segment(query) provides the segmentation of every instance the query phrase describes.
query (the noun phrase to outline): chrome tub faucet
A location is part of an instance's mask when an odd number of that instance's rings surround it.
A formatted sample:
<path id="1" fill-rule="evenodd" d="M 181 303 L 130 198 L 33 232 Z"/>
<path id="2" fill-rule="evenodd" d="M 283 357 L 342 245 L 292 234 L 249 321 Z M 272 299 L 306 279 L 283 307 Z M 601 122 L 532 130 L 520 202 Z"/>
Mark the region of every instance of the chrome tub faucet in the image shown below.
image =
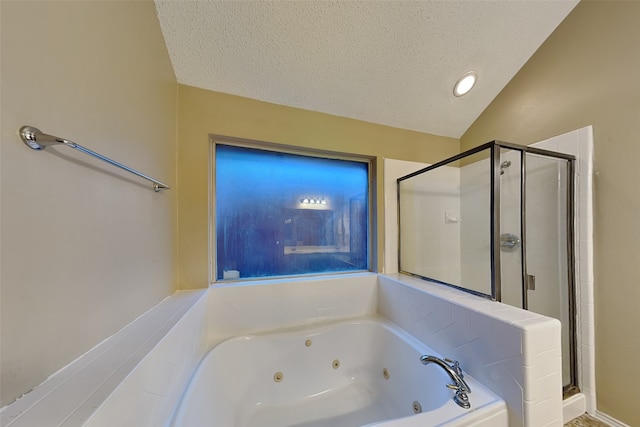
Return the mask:
<path id="1" fill-rule="evenodd" d="M 466 382 L 461 368 L 459 362 L 445 358 L 444 360 L 438 357 L 430 355 L 423 355 L 420 359 L 423 365 L 434 363 L 446 371 L 453 382 L 453 384 L 445 384 L 449 388 L 455 390 L 455 394 L 453 399 L 456 404 L 465 409 L 469 409 L 471 407 L 468 396 L 468 394 L 472 391 Z"/>

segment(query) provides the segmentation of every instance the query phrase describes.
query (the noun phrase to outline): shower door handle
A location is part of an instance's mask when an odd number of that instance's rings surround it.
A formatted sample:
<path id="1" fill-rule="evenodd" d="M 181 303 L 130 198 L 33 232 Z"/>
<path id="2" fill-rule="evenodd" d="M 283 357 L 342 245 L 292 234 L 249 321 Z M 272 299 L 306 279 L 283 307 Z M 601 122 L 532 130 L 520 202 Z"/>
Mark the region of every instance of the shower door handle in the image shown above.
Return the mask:
<path id="1" fill-rule="evenodd" d="M 536 276 L 527 274 L 526 277 L 526 289 L 529 290 L 535 290 L 535 277 Z"/>

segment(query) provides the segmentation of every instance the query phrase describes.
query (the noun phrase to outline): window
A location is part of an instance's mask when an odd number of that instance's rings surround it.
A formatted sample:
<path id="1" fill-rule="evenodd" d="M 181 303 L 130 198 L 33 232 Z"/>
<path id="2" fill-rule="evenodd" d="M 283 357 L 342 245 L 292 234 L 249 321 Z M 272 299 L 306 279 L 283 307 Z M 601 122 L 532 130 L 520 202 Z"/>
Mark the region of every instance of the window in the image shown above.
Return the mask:
<path id="1" fill-rule="evenodd" d="M 250 147 L 215 143 L 215 164 L 216 280 L 268 277 L 366 270 L 369 266 L 368 242 L 369 218 L 369 161 L 338 159 L 280 152 Z"/>

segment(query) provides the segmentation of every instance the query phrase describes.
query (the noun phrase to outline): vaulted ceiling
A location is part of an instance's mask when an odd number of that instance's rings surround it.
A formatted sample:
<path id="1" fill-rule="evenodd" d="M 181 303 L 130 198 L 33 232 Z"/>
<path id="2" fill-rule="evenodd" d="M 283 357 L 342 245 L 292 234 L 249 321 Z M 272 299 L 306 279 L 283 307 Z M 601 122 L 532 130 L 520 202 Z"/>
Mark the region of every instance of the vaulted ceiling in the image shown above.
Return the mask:
<path id="1" fill-rule="evenodd" d="M 459 138 L 511 79 L 573 8 L 578 0 L 424 1 L 206 1 L 156 0 L 157 12 L 172 63 L 179 83 L 234 95 L 412 130 Z M 471 92 L 461 98 L 452 96 L 453 87 L 458 78 L 470 69 L 478 73 L 478 82 Z"/>

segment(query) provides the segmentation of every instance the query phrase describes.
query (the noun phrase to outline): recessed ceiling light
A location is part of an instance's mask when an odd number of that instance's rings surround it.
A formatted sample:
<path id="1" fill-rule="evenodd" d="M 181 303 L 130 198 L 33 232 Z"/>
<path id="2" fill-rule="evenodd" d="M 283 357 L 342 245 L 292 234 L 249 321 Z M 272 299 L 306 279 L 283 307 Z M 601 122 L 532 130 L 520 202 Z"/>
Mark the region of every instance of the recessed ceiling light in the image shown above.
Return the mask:
<path id="1" fill-rule="evenodd" d="M 477 73 L 473 71 L 469 71 L 462 76 L 457 82 L 454 87 L 453 92 L 454 96 L 459 97 L 464 95 L 470 91 L 476 83 L 477 79 Z"/>

